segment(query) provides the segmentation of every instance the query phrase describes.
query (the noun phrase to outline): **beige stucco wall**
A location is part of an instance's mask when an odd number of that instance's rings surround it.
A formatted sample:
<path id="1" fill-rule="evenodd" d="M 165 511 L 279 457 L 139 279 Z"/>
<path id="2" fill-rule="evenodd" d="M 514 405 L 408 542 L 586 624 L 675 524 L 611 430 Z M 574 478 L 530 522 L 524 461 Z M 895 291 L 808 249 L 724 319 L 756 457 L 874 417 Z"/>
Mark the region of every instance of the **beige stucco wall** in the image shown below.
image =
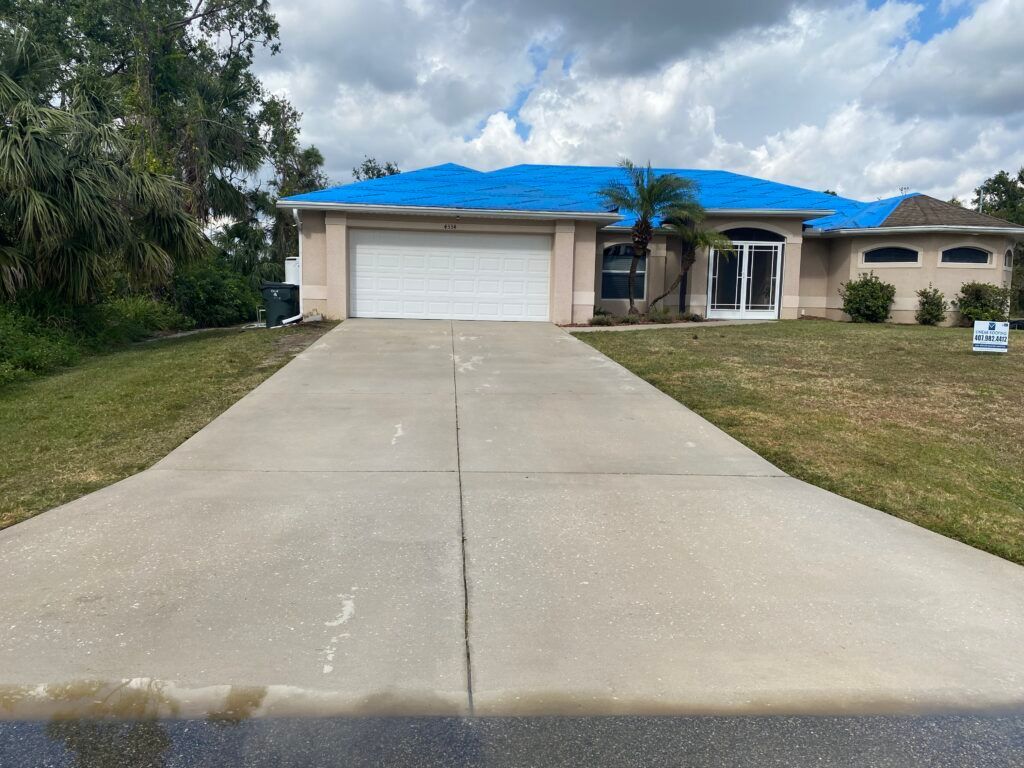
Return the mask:
<path id="1" fill-rule="evenodd" d="M 883 237 L 804 238 L 800 219 L 778 217 L 746 218 L 711 217 L 708 225 L 719 231 L 740 227 L 754 227 L 776 232 L 785 237 L 781 317 L 820 316 L 844 320 L 839 293 L 841 284 L 870 270 L 897 287 L 892 319 L 896 322 L 912 322 L 917 305 L 916 291 L 931 283 L 952 300 L 964 282 L 976 280 L 1008 284 L 1011 272 L 1003 268 L 1003 254 L 1014 245 L 1010 239 L 999 236 L 923 235 Z M 301 211 L 302 285 L 302 312 L 318 311 L 331 318 L 342 319 L 348 315 L 348 237 L 351 229 L 384 228 L 438 231 L 454 225 L 461 231 L 552 235 L 550 286 L 550 319 L 558 324 L 587 323 L 596 306 L 621 315 L 629 308 L 626 300 L 601 300 L 601 254 L 607 245 L 632 242 L 628 231 L 601 229 L 592 221 L 569 220 L 545 221 L 438 216 L 403 216 L 314 211 Z M 641 311 L 647 311 L 647 301 L 665 290 L 679 273 L 679 239 L 661 234 L 652 239 L 647 273 L 646 300 L 636 302 Z M 687 310 L 707 314 L 708 253 L 701 251 L 687 278 Z M 920 265 L 863 265 L 863 252 L 883 245 L 903 245 L 921 252 Z M 941 250 L 962 245 L 977 246 L 993 253 L 992 264 L 985 266 L 940 264 Z M 678 291 L 663 299 L 667 309 L 679 308 Z"/>
<path id="2" fill-rule="evenodd" d="M 1010 272 L 1003 268 L 1003 255 L 1013 242 L 1002 236 L 959 235 L 961 234 L 941 234 L 876 236 L 828 239 L 830 250 L 830 265 L 826 315 L 832 319 L 849 319 L 841 310 L 842 302 L 839 293 L 841 283 L 872 272 L 885 282 L 893 284 L 897 289 L 890 320 L 899 323 L 913 323 L 918 304 L 917 290 L 932 285 L 943 293 L 949 302 L 955 297 L 964 283 L 976 281 L 1004 285 L 1009 284 Z M 919 251 L 919 264 L 865 264 L 862 257 L 865 252 L 882 246 L 901 246 Z M 941 263 L 941 251 L 961 246 L 977 247 L 992 253 L 989 265 L 951 265 Z M 947 323 L 956 322 L 956 313 L 951 309 L 947 314 Z"/>

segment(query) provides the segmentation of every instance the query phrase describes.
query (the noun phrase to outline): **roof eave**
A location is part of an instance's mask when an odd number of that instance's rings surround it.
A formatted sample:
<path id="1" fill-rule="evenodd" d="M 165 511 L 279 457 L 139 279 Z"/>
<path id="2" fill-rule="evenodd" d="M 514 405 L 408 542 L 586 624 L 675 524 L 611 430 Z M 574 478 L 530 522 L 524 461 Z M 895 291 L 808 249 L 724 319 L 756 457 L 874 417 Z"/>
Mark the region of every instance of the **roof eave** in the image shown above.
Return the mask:
<path id="1" fill-rule="evenodd" d="M 412 206 L 301 201 L 282 199 L 277 202 L 276 207 L 287 209 L 310 210 L 327 210 L 360 213 L 373 213 L 395 215 L 432 215 L 485 218 L 498 218 L 540 220 L 586 220 L 611 223 L 619 221 L 623 218 L 620 214 L 605 212 L 539 211 L 531 211 L 507 209 L 486 209 L 428 206 Z"/>
<path id="2" fill-rule="evenodd" d="M 993 227 L 950 225 L 924 225 L 920 226 L 912 226 L 853 228 L 826 230 L 810 228 L 804 231 L 804 236 L 830 237 L 872 235 L 917 234 L 937 233 L 1010 235 L 1024 240 L 1024 227 Z"/>

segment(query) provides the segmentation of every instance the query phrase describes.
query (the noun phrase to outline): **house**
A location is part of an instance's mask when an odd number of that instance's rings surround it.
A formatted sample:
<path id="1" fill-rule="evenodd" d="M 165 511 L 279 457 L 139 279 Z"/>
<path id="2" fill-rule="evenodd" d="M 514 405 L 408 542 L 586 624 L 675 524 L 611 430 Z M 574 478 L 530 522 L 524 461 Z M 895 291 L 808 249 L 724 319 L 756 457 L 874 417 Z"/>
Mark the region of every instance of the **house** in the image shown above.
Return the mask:
<path id="1" fill-rule="evenodd" d="M 598 308 L 621 314 L 627 309 L 626 277 L 632 255 L 630 211 L 608 211 L 596 191 L 625 172 L 617 167 L 520 165 L 488 172 L 447 164 L 281 199 L 278 206 L 293 209 L 300 226 L 301 298 L 303 312 L 318 311 L 329 317 L 476 319 L 586 323 Z M 917 290 L 932 284 L 951 299 L 965 281 L 1009 283 L 1014 243 L 1024 239 L 1024 228 L 917 193 L 868 203 L 724 171 L 663 169 L 694 180 L 709 216 L 706 226 L 727 234 L 736 245 L 736 254 L 700 253 L 679 291 L 665 299 L 666 307 L 699 313 L 711 319 L 824 317 L 842 319 L 840 284 L 870 270 L 897 287 L 892 320 L 913 323 Z M 671 285 L 678 273 L 680 242 L 667 231 L 658 229 L 638 272 L 636 296 L 640 308 Z"/>

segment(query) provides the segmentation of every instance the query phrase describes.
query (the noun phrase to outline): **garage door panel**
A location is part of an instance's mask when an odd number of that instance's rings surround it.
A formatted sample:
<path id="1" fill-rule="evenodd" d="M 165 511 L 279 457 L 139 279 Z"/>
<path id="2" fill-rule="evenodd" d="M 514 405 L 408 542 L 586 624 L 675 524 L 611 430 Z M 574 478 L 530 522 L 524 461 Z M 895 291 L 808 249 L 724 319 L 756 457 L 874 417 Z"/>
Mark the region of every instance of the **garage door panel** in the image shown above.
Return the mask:
<path id="1" fill-rule="evenodd" d="M 542 235 L 421 232 L 402 230 L 354 230 L 350 231 L 351 315 L 357 317 L 394 317 L 451 319 L 548 320 L 548 307 L 551 236 Z"/>

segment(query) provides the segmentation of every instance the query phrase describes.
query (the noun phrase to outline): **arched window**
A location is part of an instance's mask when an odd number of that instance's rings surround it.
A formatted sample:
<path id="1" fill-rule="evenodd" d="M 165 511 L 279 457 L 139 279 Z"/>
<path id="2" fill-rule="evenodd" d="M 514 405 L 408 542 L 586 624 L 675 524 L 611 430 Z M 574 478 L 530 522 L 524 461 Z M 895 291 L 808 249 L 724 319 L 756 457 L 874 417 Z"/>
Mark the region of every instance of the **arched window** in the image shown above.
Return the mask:
<path id="1" fill-rule="evenodd" d="M 722 234 L 728 237 L 734 242 L 784 242 L 786 237 L 774 232 L 758 228 L 748 227 L 742 227 L 725 230 Z"/>
<path id="2" fill-rule="evenodd" d="M 1008 270 L 1012 270 L 1013 266 L 1013 251 L 1009 249 L 1004 253 L 1004 269 Z"/>
<path id="3" fill-rule="evenodd" d="M 868 264 L 901 263 L 917 264 L 919 255 L 917 251 L 906 247 L 890 246 L 877 248 L 864 252 L 863 257 L 863 263 Z"/>
<path id="4" fill-rule="evenodd" d="M 603 252 L 602 265 L 601 299 L 628 299 L 628 277 L 634 253 L 634 246 L 627 244 L 617 244 L 606 247 Z M 646 257 L 641 257 L 638 263 L 634 288 L 634 300 L 644 300 L 646 295 Z"/>
<path id="5" fill-rule="evenodd" d="M 984 250 L 978 248 L 965 246 L 948 249 L 942 252 L 941 263 L 954 264 L 983 265 L 989 264 L 991 254 Z"/>

